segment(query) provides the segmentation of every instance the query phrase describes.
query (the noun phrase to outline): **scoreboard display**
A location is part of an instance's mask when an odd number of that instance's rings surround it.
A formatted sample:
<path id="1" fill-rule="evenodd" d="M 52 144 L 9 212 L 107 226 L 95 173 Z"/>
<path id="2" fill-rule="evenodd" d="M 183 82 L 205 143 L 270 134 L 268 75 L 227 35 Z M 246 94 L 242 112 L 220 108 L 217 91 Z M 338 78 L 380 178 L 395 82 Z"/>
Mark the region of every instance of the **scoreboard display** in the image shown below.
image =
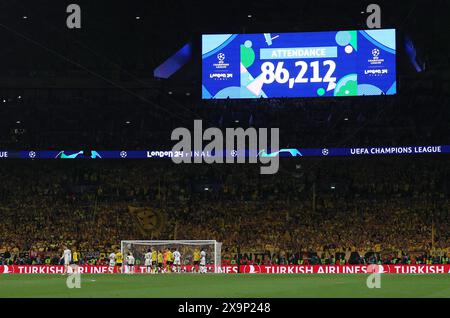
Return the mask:
<path id="1" fill-rule="evenodd" d="M 396 29 L 374 29 L 372 30 L 294 33 L 232 34 L 202 35 L 202 99 L 282 98 L 381 95 L 396 95 Z"/>

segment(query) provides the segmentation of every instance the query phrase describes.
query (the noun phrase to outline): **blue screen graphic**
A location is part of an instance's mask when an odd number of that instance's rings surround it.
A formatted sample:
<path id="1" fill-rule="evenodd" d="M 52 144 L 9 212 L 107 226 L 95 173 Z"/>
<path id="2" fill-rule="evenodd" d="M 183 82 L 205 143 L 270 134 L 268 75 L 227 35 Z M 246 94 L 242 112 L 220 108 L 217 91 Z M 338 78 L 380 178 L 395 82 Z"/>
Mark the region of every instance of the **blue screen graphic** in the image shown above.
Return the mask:
<path id="1" fill-rule="evenodd" d="M 396 94 L 396 29 L 373 29 L 375 30 L 296 33 L 232 34 L 210 35 L 202 35 L 202 99 L 276 98 L 349 96 Z"/>

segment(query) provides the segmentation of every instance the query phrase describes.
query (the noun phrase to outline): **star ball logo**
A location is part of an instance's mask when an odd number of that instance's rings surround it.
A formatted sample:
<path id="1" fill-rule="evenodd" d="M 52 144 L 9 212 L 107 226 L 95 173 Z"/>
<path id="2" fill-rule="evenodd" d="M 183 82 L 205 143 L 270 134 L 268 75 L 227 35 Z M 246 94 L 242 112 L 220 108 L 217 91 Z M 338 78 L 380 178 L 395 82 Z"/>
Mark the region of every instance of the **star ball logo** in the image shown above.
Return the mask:
<path id="1" fill-rule="evenodd" d="M 325 148 L 322 150 L 322 154 L 325 156 L 329 155 L 329 150 Z"/>
<path id="2" fill-rule="evenodd" d="M 375 65 L 378 66 L 384 63 L 384 59 L 380 58 L 381 50 L 377 48 L 373 48 L 371 52 L 371 58 L 367 61 L 373 66 Z"/>
<path id="3" fill-rule="evenodd" d="M 219 53 L 218 55 L 217 53 L 217 58 L 219 62 L 220 63 L 222 64 L 224 62 L 225 58 L 225 54 L 223 53 Z"/>
<path id="4" fill-rule="evenodd" d="M 36 156 L 36 152 L 32 151 L 30 151 L 28 155 L 29 155 L 30 158 L 35 158 Z"/>
<path id="5" fill-rule="evenodd" d="M 125 151 L 121 151 L 120 154 L 121 159 L 122 158 L 126 158 L 127 156 L 127 152 Z"/>
<path id="6" fill-rule="evenodd" d="M 216 57 L 217 57 L 218 62 L 212 65 L 217 69 L 227 69 L 229 65 L 229 63 L 225 63 L 225 61 L 226 57 L 224 53 L 220 52 L 221 53 L 218 53 Z"/>
<path id="7" fill-rule="evenodd" d="M 380 54 L 380 50 L 378 48 L 374 48 L 372 51 L 372 54 L 374 58 L 378 58 Z"/>

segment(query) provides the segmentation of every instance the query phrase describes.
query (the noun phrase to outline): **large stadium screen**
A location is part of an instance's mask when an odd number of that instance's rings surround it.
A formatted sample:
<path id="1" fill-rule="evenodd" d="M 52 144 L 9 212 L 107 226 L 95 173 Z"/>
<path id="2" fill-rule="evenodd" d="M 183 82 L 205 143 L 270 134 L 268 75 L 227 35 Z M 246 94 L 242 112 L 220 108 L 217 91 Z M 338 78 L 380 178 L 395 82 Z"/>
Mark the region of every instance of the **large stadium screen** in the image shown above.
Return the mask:
<path id="1" fill-rule="evenodd" d="M 351 96 L 376 95 L 392 95 L 396 93 L 396 29 L 376 29 L 372 30 L 295 33 L 235 34 L 202 35 L 202 99 L 276 98 Z"/>

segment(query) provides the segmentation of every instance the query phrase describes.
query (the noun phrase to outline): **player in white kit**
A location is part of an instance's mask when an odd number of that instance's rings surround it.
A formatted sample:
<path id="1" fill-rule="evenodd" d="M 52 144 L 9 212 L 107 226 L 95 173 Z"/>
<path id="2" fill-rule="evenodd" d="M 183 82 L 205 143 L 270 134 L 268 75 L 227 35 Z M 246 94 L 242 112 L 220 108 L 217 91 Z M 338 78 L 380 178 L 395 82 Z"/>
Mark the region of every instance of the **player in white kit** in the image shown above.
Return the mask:
<path id="1" fill-rule="evenodd" d="M 173 264 L 175 268 L 175 272 L 180 272 L 181 270 L 181 256 L 180 252 L 176 249 L 173 253 L 174 262 Z"/>
<path id="2" fill-rule="evenodd" d="M 200 254 L 201 257 L 200 262 L 200 273 L 206 273 L 206 253 L 203 249 Z"/>
<path id="3" fill-rule="evenodd" d="M 152 252 L 150 248 L 144 256 L 145 260 L 146 272 L 148 273 L 152 273 Z"/>
<path id="4" fill-rule="evenodd" d="M 64 260 L 64 271 L 63 275 L 68 273 L 68 267 L 70 266 L 71 258 L 72 260 L 72 255 L 71 250 L 66 247 L 68 246 L 64 246 L 63 254 L 60 259 L 60 260 Z"/>
<path id="5" fill-rule="evenodd" d="M 114 252 L 111 252 L 110 256 L 109 254 L 109 266 L 113 268 L 115 267 L 116 262 L 115 258 L 116 260 L 116 254 Z"/>
<path id="6" fill-rule="evenodd" d="M 126 257 L 128 269 L 130 274 L 133 274 L 135 270 L 134 267 L 135 263 L 135 259 L 132 253 L 130 251 L 127 257 Z"/>

